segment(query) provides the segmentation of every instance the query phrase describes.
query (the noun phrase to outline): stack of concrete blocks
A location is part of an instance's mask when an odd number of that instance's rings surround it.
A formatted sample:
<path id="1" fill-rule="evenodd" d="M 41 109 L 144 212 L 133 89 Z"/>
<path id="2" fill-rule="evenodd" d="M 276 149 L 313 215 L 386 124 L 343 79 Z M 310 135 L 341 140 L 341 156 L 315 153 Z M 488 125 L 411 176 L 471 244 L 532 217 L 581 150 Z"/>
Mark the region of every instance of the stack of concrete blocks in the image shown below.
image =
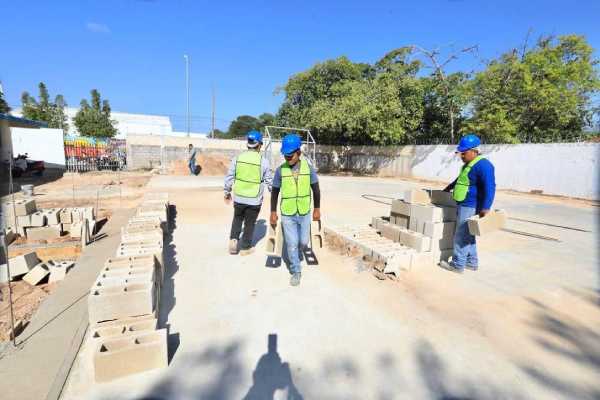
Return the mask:
<path id="1" fill-rule="evenodd" d="M 1 208 L 3 221 L 5 226 L 10 228 L 21 236 L 25 237 L 25 228 L 31 226 L 31 215 L 37 212 L 37 208 L 35 200 L 31 199 L 23 199 L 19 200 L 15 200 L 13 205 L 12 201 L 3 202 Z"/>
<path id="2" fill-rule="evenodd" d="M 49 275 L 49 283 L 57 282 L 64 279 L 69 269 L 73 267 L 75 263 L 72 261 L 58 261 L 50 260 L 43 262 L 39 260 L 35 252 L 31 252 L 10 259 L 10 277 L 7 276 L 7 268 L 6 264 L 0 265 L 0 282 L 5 283 L 8 277 L 12 281 L 21 279 L 31 285 L 36 285 L 43 281 Z"/>
<path id="3" fill-rule="evenodd" d="M 93 363 L 96 382 L 105 382 L 131 374 L 148 370 L 167 366 L 167 341 L 165 329 L 157 329 L 157 321 L 161 289 L 165 275 L 163 255 L 164 229 L 167 221 L 168 197 L 161 194 L 161 197 L 146 199 L 138 209 L 137 215 L 129 220 L 127 225 L 121 229 L 121 242 L 117 250 L 116 257 L 108 259 L 91 289 L 88 299 L 88 308 L 90 324 L 90 340 L 94 350 Z"/>

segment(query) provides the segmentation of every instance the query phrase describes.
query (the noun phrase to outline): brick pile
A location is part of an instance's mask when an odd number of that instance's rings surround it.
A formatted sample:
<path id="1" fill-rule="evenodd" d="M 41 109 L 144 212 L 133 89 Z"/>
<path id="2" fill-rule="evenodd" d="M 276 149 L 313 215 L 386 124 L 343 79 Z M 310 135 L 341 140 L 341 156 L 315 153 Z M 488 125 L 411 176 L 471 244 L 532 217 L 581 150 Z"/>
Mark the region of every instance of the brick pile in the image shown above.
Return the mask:
<path id="1" fill-rule="evenodd" d="M 54 283 L 63 280 L 68 272 L 74 265 L 75 261 L 54 261 L 56 260 L 41 261 L 35 252 L 30 252 L 10 259 L 10 278 L 8 275 L 6 264 L 0 265 L 0 283 L 5 283 L 9 280 L 14 281 L 22 280 L 33 286 L 37 285 L 45 281 L 45 278 L 48 277 L 48 283 Z"/>
<path id="2" fill-rule="evenodd" d="M 169 203 L 167 194 L 147 194 L 136 213 L 121 230 L 121 242 L 116 252 L 116 256 L 108 259 L 91 289 L 88 299 L 88 309 L 90 325 L 90 340 L 94 348 L 93 361 L 95 380 L 99 382 L 105 382 L 135 373 L 167 366 L 167 336 L 166 329 L 158 329 L 157 322 L 161 290 L 164 278 L 163 239 L 167 227 Z"/>

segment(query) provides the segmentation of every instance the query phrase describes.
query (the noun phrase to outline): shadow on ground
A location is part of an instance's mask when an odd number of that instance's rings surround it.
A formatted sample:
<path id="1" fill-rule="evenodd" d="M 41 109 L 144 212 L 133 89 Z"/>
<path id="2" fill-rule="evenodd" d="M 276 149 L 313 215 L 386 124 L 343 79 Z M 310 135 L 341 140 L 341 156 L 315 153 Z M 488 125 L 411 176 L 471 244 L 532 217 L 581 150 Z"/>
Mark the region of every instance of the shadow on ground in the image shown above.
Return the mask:
<path id="1" fill-rule="evenodd" d="M 160 306 L 158 320 L 158 327 L 167 329 L 168 359 L 170 363 L 180 344 L 180 335 L 171 331 L 170 323 L 168 324 L 168 316 L 175 306 L 176 302 L 174 280 L 174 275 L 178 272 L 179 266 L 176 257 L 177 252 L 175 244 L 173 240 L 173 232 L 177 225 L 177 210 L 175 205 L 170 205 L 168 212 L 169 217 L 167 223 L 168 228 L 165 231 L 163 246 L 164 246 L 164 259 L 165 274 L 162 288 L 160 294 Z"/>

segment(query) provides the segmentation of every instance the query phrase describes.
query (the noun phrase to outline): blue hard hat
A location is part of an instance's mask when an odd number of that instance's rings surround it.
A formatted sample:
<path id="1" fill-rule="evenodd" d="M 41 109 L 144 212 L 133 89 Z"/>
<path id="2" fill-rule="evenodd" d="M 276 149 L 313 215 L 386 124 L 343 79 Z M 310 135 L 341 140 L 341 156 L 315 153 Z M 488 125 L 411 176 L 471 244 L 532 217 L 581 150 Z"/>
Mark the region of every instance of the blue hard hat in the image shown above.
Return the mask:
<path id="1" fill-rule="evenodd" d="M 248 143 L 252 145 L 256 145 L 258 143 L 262 144 L 263 143 L 263 139 L 262 135 L 259 131 L 255 130 L 251 130 L 253 131 L 249 131 L 247 135 L 247 139 Z"/>
<path id="2" fill-rule="evenodd" d="M 462 137 L 459 143 L 456 151 L 461 153 L 466 151 L 470 149 L 478 147 L 481 143 L 479 137 L 474 134 L 469 134 Z"/>
<path id="3" fill-rule="evenodd" d="M 282 139 L 281 152 L 284 155 L 292 154 L 294 152 L 300 149 L 302 144 L 301 138 L 295 133 L 288 134 Z"/>

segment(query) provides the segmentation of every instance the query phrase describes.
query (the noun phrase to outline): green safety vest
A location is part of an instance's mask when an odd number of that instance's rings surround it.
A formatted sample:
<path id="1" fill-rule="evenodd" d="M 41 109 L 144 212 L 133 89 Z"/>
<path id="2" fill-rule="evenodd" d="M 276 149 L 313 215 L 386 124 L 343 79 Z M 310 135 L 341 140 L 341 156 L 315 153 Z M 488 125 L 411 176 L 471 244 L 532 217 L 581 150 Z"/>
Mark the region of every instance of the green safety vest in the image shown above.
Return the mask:
<path id="1" fill-rule="evenodd" d="M 235 173 L 234 190 L 235 195 L 243 197 L 252 198 L 257 197 L 260 191 L 261 179 L 261 173 L 262 155 L 257 151 L 246 151 L 238 156 L 236 163 Z"/>
<path id="2" fill-rule="evenodd" d="M 293 175 L 292 168 L 287 162 L 281 165 L 281 201 L 280 206 L 282 215 L 291 216 L 298 214 L 305 215 L 310 212 L 311 205 L 310 168 L 307 161 L 302 158 L 298 161 L 300 163 L 299 172 L 296 180 Z"/>
<path id="3" fill-rule="evenodd" d="M 482 159 L 482 156 L 477 156 L 477 157 L 467 164 L 468 165 L 463 166 L 455 184 L 453 191 L 453 199 L 458 202 L 464 201 L 467 195 L 470 184 L 469 180 L 468 175 L 473 166 Z"/>

